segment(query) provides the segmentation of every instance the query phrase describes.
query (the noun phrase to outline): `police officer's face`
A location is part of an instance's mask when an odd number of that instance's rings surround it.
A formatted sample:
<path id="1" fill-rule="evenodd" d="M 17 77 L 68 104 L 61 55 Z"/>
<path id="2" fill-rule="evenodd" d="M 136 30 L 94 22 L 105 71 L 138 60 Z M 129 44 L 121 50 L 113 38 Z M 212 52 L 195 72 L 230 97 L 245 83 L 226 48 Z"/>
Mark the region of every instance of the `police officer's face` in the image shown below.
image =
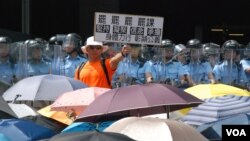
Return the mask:
<path id="1" fill-rule="evenodd" d="M 138 47 L 132 47 L 131 54 L 132 59 L 133 58 L 137 58 L 139 54 L 140 48 Z"/>
<path id="2" fill-rule="evenodd" d="M 72 43 L 69 43 L 64 46 L 64 50 L 68 53 L 72 52 L 75 46 L 74 43 L 70 42 Z"/>
<path id="3" fill-rule="evenodd" d="M 225 50 L 224 55 L 225 59 L 228 59 L 226 60 L 231 59 L 235 59 L 236 57 L 236 52 L 231 49 L 227 49 L 229 50 Z"/>
<path id="4" fill-rule="evenodd" d="M 35 59 L 41 59 L 42 55 L 42 53 L 41 49 L 37 48 L 38 49 L 34 49 L 32 53 L 32 58 Z"/>
<path id="5" fill-rule="evenodd" d="M 4 57 L 8 56 L 9 52 L 9 46 L 6 44 L 0 44 L 0 57 Z"/>

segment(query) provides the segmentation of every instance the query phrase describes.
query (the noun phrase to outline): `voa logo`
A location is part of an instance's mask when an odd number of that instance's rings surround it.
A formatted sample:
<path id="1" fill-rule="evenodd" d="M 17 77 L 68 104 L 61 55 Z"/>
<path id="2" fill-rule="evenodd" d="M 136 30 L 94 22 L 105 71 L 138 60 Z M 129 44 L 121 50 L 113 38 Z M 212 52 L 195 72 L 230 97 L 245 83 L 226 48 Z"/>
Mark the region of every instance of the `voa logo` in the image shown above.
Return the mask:
<path id="1" fill-rule="evenodd" d="M 246 133 L 244 129 L 226 129 L 227 136 L 232 136 L 230 135 L 235 136 L 246 136 Z"/>

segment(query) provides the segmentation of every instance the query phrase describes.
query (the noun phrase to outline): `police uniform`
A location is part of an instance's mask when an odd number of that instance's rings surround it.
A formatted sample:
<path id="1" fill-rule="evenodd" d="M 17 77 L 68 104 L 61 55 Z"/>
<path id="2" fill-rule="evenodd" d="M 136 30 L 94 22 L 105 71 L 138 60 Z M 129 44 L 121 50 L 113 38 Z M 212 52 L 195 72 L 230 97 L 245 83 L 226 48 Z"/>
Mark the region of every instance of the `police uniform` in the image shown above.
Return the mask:
<path id="1" fill-rule="evenodd" d="M 14 74 L 14 70 L 12 65 L 10 61 L 8 60 L 4 62 L 0 61 L 0 69 L 1 71 L 0 76 L 0 80 L 8 84 L 11 84 L 12 82 L 12 81 Z"/>
<path id="2" fill-rule="evenodd" d="M 74 78 L 75 71 L 78 66 L 83 62 L 87 62 L 87 59 L 82 57 L 78 55 L 78 56 L 74 58 L 69 55 L 65 58 L 65 63 L 63 67 L 63 70 L 65 74 L 65 76 L 69 77 Z"/>
<path id="3" fill-rule="evenodd" d="M 32 76 L 39 75 L 49 74 L 50 72 L 50 65 L 49 63 L 44 61 L 45 60 L 40 60 L 42 61 L 37 62 L 33 60 L 31 60 L 28 64 L 27 70 L 28 72 L 28 76 Z"/>
<path id="4" fill-rule="evenodd" d="M 116 71 L 114 79 L 116 79 L 120 76 L 125 74 L 126 76 L 124 77 L 129 78 L 134 80 L 129 80 L 132 82 L 128 82 L 126 83 L 130 83 L 133 82 L 131 83 L 141 84 L 145 82 L 145 71 L 144 64 L 138 60 L 134 61 L 136 62 L 131 62 L 127 59 L 125 59 L 119 63 Z"/>
<path id="5" fill-rule="evenodd" d="M 248 59 L 242 59 L 240 62 L 240 63 L 242 66 L 242 68 L 245 73 L 245 78 L 246 76 L 245 80 L 248 82 L 250 79 L 250 73 L 246 73 L 245 70 L 248 68 L 250 68 L 250 58 Z"/>
<path id="6" fill-rule="evenodd" d="M 240 78 L 239 76 L 240 72 L 238 69 L 237 65 L 234 62 L 232 68 L 230 64 L 228 61 L 224 61 L 220 64 L 215 66 L 213 70 L 213 72 L 215 76 L 216 80 L 218 80 L 222 83 L 227 84 L 238 83 Z"/>
<path id="7" fill-rule="evenodd" d="M 196 84 L 205 83 L 210 83 L 208 79 L 208 74 L 211 73 L 212 73 L 212 69 L 210 64 L 207 62 L 200 62 L 200 61 L 196 63 L 194 62 L 190 62 L 190 63 L 186 65 L 186 68 L 191 78 Z"/>

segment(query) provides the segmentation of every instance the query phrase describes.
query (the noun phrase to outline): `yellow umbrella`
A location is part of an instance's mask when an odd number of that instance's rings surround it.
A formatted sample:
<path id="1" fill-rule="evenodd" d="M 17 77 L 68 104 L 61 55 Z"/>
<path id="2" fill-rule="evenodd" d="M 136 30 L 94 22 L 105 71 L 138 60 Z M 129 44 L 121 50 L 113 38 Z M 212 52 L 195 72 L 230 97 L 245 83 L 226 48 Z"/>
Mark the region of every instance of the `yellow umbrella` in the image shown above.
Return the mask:
<path id="1" fill-rule="evenodd" d="M 233 86 L 222 84 L 201 84 L 185 89 L 184 91 L 191 94 L 191 95 L 196 96 L 196 97 L 201 99 L 205 99 L 213 97 L 222 96 L 229 94 L 232 94 L 240 96 L 250 96 L 250 92 L 249 92 L 246 90 L 241 89 Z"/>
<path id="2" fill-rule="evenodd" d="M 241 89 L 233 86 L 222 84 L 201 84 L 185 89 L 184 91 L 198 98 L 203 100 L 209 98 L 220 96 L 229 95 L 227 94 L 232 94 L 240 96 L 250 96 L 250 92 L 246 90 Z M 184 114 L 184 115 L 188 113 L 191 108 L 186 108 L 178 111 L 180 111 L 180 113 Z"/>
<path id="3" fill-rule="evenodd" d="M 73 119 L 68 116 L 69 113 L 62 111 L 51 111 L 51 109 L 50 105 L 48 106 L 43 108 L 38 111 L 37 112 L 46 117 L 51 118 L 65 124 L 70 125 L 73 121 Z"/>

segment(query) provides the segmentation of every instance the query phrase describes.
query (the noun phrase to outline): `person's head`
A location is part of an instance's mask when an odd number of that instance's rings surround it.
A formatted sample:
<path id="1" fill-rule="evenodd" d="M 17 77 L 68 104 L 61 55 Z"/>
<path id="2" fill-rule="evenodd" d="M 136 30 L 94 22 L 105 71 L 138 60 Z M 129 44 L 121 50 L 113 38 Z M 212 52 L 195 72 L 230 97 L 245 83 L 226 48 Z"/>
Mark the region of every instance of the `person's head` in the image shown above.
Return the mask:
<path id="1" fill-rule="evenodd" d="M 220 49 L 220 45 L 216 44 L 211 42 L 212 43 L 206 43 L 202 45 L 203 56 L 209 61 L 212 66 L 213 66 L 218 63 L 219 63 L 220 59 L 220 53 L 221 53 Z"/>
<path id="2" fill-rule="evenodd" d="M 44 45 L 39 42 L 40 41 L 34 40 L 26 40 L 25 43 L 27 45 L 28 51 L 30 54 L 31 59 L 36 60 L 40 60 L 42 59 L 43 49 Z"/>
<path id="3" fill-rule="evenodd" d="M 228 41 L 224 42 L 224 45 L 223 43 L 222 49 L 224 53 L 224 59 L 226 60 L 230 60 L 233 59 L 234 61 L 239 53 L 238 48 L 239 50 L 240 45 L 237 41 L 233 40 L 226 40 Z"/>
<path id="4" fill-rule="evenodd" d="M 250 42 L 245 46 L 244 53 L 244 58 L 248 58 L 249 60 L 250 56 Z"/>
<path id="5" fill-rule="evenodd" d="M 174 54 L 174 49 L 175 45 L 171 40 L 167 39 L 163 39 L 161 43 L 161 46 L 160 46 L 163 50 L 163 52 L 162 52 L 165 59 L 169 60 L 173 58 Z"/>
<path id="6" fill-rule="evenodd" d="M 81 35 L 79 35 L 75 33 L 72 33 L 68 34 L 65 38 L 63 42 L 63 49 L 69 54 L 73 53 L 74 52 L 80 53 L 79 50 L 80 52 L 80 48 L 82 45 L 82 40 L 80 36 Z"/>
<path id="7" fill-rule="evenodd" d="M 191 60 L 199 60 L 202 54 L 202 45 L 200 41 L 201 40 L 196 39 L 192 39 L 188 41 L 186 46 L 189 50 L 190 48 L 190 54 Z"/>
<path id="8" fill-rule="evenodd" d="M 3 58 L 7 57 L 9 54 L 9 47 L 11 43 L 11 39 L 8 37 L 0 37 L 0 57 Z"/>
<path id="9" fill-rule="evenodd" d="M 187 57 L 188 50 L 185 45 L 181 44 L 176 44 L 174 49 L 175 55 L 178 55 L 176 57 L 178 61 L 184 64 L 186 63 L 186 58 L 187 60 L 186 56 Z"/>
<path id="10" fill-rule="evenodd" d="M 90 36 L 92 37 L 87 38 L 86 43 L 86 45 L 81 47 L 82 51 L 91 59 L 92 58 L 100 58 L 102 54 L 103 53 L 107 51 L 108 50 L 108 46 L 103 45 L 103 42 L 96 41 L 94 40 L 94 36 Z"/>

